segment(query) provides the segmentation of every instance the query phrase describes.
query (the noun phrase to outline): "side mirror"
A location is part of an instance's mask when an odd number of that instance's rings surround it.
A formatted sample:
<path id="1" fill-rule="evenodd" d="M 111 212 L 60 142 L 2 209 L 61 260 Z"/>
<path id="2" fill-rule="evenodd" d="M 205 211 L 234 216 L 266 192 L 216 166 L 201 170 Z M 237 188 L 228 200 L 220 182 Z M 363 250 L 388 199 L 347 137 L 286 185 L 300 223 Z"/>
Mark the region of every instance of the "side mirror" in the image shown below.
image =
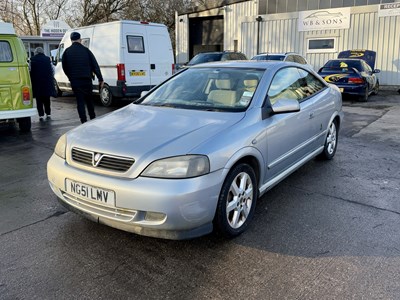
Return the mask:
<path id="1" fill-rule="evenodd" d="M 278 101 L 273 104 L 272 105 L 272 111 L 277 114 L 278 113 L 283 113 L 296 112 L 300 111 L 300 105 L 298 101 L 294 99 L 279 99 Z"/>
<path id="2" fill-rule="evenodd" d="M 140 98 L 144 97 L 147 93 L 148 94 L 149 91 L 142 91 L 140 95 Z"/>

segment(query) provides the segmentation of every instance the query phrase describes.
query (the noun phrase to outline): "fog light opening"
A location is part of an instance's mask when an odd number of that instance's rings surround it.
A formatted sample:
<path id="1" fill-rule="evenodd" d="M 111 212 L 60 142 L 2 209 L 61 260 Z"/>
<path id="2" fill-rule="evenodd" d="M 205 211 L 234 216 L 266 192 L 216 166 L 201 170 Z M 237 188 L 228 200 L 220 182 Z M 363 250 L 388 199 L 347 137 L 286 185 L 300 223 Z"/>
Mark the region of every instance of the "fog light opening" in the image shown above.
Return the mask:
<path id="1" fill-rule="evenodd" d="M 166 215 L 162 213 L 154 212 L 146 212 L 145 216 L 145 220 L 148 221 L 154 222 L 157 221 L 157 222 L 162 221 L 166 218 Z"/>

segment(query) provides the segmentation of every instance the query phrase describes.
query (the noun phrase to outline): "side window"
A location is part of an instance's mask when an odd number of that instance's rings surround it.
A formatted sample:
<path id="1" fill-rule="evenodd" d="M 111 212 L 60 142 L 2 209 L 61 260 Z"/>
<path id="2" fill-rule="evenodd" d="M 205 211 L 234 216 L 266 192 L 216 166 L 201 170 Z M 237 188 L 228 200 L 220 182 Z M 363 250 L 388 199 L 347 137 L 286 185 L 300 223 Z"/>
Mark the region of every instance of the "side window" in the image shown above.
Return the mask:
<path id="1" fill-rule="evenodd" d="M 82 42 L 81 40 L 82 45 L 86 47 L 87 48 L 89 48 L 90 44 L 90 38 L 82 38 Z"/>
<path id="2" fill-rule="evenodd" d="M 272 105 L 280 99 L 291 99 L 300 100 L 303 98 L 302 95 L 297 92 L 301 86 L 301 79 L 300 74 L 297 69 L 298 68 L 289 67 L 280 70 L 276 73 L 273 79 L 269 88 L 268 95 Z"/>
<path id="3" fill-rule="evenodd" d="M 274 104 L 277 100 L 282 99 L 294 99 L 300 102 L 304 101 L 305 99 L 326 87 L 327 86 L 312 74 L 305 70 L 291 67 L 280 70 L 276 73 L 274 79 L 273 79 L 269 89 L 268 94 L 271 104 Z"/>
<path id="4" fill-rule="evenodd" d="M 12 62 L 13 60 L 13 56 L 12 54 L 11 47 L 8 41 L 0 41 L 0 62 Z"/>
<path id="5" fill-rule="evenodd" d="M 144 41 L 142 36 L 127 36 L 128 52 L 131 53 L 144 53 L 145 51 L 144 45 Z"/>
<path id="6" fill-rule="evenodd" d="M 59 47 L 59 51 L 58 49 L 56 60 L 57 62 L 62 61 L 62 57 L 64 50 L 64 44 L 60 44 Z"/>
<path id="7" fill-rule="evenodd" d="M 372 73 L 372 69 L 371 68 L 367 63 L 363 61 L 364 68 L 366 72 L 371 73 Z"/>
<path id="8" fill-rule="evenodd" d="M 295 62 L 293 55 L 288 55 L 286 59 L 285 60 L 285 61 L 290 62 Z"/>
<path id="9" fill-rule="evenodd" d="M 306 62 L 304 58 L 301 56 L 297 55 L 293 57 L 295 57 L 295 62 L 296 62 L 300 64 L 306 64 Z"/>
<path id="10" fill-rule="evenodd" d="M 307 71 L 302 69 L 298 69 L 300 76 L 300 88 L 298 92 L 302 95 L 302 99 L 304 99 L 312 95 L 325 88 L 327 86 L 316 77 L 314 75 Z"/>

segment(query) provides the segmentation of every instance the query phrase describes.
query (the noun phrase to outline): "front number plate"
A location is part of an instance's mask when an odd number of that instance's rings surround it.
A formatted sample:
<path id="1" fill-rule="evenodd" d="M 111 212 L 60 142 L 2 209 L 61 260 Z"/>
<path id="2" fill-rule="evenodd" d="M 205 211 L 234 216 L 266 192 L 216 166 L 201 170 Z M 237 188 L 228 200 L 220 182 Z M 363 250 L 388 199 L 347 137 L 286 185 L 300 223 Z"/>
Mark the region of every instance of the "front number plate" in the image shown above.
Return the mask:
<path id="1" fill-rule="evenodd" d="M 82 198 L 91 201 L 97 202 L 104 205 L 108 206 L 115 207 L 115 192 L 113 191 L 100 188 L 67 179 L 66 180 L 66 191 L 71 194 L 79 198 Z"/>
<path id="2" fill-rule="evenodd" d="M 343 93 L 344 92 L 344 88 L 339 88 L 340 92 Z"/>

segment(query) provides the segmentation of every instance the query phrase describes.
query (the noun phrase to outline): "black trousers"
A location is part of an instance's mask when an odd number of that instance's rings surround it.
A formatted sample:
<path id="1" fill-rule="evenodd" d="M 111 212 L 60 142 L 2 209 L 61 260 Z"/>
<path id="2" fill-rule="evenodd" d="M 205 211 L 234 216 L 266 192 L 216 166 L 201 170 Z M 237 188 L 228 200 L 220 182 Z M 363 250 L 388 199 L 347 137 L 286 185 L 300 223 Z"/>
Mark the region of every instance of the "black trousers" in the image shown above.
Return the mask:
<path id="1" fill-rule="evenodd" d="M 87 109 L 90 119 L 94 119 L 96 117 L 94 109 L 92 90 L 93 88 L 91 80 L 80 80 L 71 82 L 71 86 L 76 98 L 77 102 L 77 108 L 81 123 L 86 123 L 87 119 L 85 104 Z"/>
<path id="2" fill-rule="evenodd" d="M 43 117 L 44 115 L 45 112 L 47 116 L 51 114 L 50 100 L 50 96 L 36 96 L 37 112 L 38 110 L 39 117 Z"/>

